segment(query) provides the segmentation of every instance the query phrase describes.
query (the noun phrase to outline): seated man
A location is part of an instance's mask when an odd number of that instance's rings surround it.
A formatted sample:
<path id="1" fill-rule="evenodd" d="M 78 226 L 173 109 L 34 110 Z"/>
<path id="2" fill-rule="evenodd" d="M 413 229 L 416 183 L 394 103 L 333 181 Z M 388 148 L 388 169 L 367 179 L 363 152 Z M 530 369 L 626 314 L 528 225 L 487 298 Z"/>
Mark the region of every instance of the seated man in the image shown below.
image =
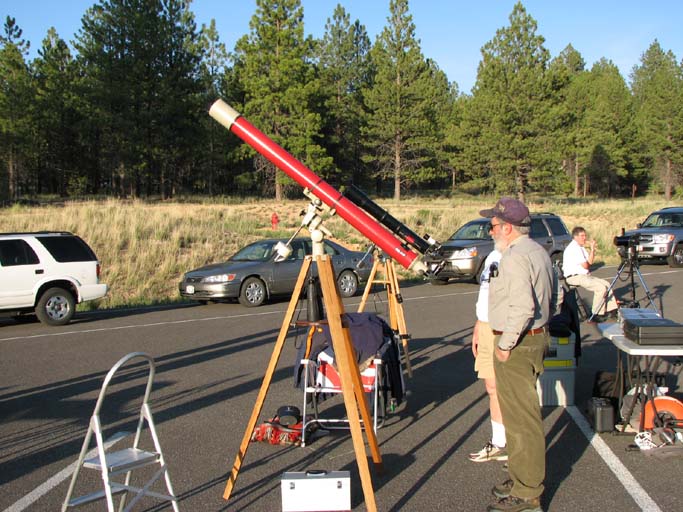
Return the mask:
<path id="1" fill-rule="evenodd" d="M 583 227 L 577 226 L 572 231 L 573 241 L 568 245 L 563 254 L 563 273 L 568 284 L 584 288 L 593 292 L 592 313 L 594 320 L 599 321 L 606 319 L 600 315 L 612 318 L 616 317 L 618 306 L 614 296 L 611 292 L 607 301 L 605 295 L 610 285 L 605 280 L 592 276 L 590 272 L 590 265 L 594 263 L 596 242 L 592 240 L 588 243 L 590 250 L 586 251 L 586 232 Z"/>

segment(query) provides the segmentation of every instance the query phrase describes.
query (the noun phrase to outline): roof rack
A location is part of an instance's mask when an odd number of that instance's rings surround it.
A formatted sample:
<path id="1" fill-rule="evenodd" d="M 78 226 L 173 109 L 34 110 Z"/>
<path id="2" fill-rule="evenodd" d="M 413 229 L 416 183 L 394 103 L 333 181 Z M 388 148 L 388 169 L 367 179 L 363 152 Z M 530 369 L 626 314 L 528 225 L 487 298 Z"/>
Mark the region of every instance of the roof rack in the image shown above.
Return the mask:
<path id="1" fill-rule="evenodd" d="M 11 236 L 32 235 L 73 235 L 73 233 L 65 231 L 34 231 L 32 232 L 16 232 L 0 233 L 0 236 Z"/>

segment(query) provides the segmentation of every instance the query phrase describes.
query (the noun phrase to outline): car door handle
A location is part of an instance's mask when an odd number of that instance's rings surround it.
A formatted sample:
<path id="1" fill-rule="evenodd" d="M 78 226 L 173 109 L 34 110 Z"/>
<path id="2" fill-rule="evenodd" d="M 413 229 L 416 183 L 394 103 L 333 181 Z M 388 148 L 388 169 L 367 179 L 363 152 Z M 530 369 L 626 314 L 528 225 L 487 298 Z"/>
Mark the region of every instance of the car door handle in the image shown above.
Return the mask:
<path id="1" fill-rule="evenodd" d="M 42 269 L 36 269 L 35 272 L 35 274 L 43 274 L 44 272 L 44 270 Z"/>

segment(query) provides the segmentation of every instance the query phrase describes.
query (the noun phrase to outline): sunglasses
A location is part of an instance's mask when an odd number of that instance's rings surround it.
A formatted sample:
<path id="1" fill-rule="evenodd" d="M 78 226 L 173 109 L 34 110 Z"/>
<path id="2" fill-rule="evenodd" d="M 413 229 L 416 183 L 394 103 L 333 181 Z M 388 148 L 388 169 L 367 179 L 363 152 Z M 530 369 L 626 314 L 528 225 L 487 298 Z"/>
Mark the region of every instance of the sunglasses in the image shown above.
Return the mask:
<path id="1" fill-rule="evenodd" d="M 494 224 L 493 222 L 489 222 L 487 225 L 487 231 L 493 231 L 494 228 L 500 226 L 505 223 L 498 222 L 500 223 Z"/>

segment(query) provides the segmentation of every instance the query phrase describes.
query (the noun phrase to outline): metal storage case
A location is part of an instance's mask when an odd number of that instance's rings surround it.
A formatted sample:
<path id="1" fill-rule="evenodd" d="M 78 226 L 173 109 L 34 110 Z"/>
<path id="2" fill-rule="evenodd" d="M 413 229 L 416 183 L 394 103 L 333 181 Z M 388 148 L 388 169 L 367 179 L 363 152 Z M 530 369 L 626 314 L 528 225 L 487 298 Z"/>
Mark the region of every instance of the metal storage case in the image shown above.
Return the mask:
<path id="1" fill-rule="evenodd" d="M 282 512 L 345 511 L 351 511 L 350 471 L 308 471 L 306 472 L 285 472 L 281 480 Z"/>
<path id="2" fill-rule="evenodd" d="M 606 432 L 610 432 L 614 430 L 615 423 L 614 412 L 614 408 L 609 398 L 601 397 L 593 397 L 589 403 L 588 414 L 589 419 L 593 427 L 594 431 L 599 433 Z"/>

